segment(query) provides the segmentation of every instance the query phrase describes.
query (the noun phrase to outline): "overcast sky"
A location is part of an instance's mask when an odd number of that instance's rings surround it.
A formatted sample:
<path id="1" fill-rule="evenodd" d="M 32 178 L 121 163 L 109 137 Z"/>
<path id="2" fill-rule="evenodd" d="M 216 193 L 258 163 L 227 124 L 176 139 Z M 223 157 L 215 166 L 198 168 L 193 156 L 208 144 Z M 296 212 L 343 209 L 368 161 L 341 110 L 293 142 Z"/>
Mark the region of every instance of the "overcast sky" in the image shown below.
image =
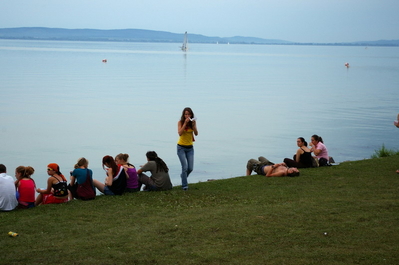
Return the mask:
<path id="1" fill-rule="evenodd" d="M 104 29 L 144 29 L 183 33 L 187 31 L 194 34 L 223 37 L 241 36 L 258 37 L 266 39 L 277 39 L 298 42 L 316 42 L 321 43 L 363 41 L 399 39 L 399 0 L 0 0 L 0 28 L 21 27 L 44 27 L 76 29 L 81 28 Z"/>

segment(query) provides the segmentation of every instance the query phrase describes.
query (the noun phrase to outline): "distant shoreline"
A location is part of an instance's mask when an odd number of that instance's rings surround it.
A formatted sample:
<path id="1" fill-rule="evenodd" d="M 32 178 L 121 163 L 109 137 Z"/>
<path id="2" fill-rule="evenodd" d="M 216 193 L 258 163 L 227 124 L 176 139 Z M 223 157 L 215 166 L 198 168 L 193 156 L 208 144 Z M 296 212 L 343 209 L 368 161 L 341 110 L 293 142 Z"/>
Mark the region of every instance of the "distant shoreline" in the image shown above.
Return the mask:
<path id="1" fill-rule="evenodd" d="M 399 44 L 377 44 L 347 43 L 349 44 L 343 43 L 258 43 L 236 42 L 220 42 L 216 44 L 227 45 L 227 44 L 238 45 L 274 45 L 297 46 L 338 46 L 369 47 L 399 47 Z M 145 41 L 127 40 L 98 39 L 85 39 L 57 38 L 18 38 L 0 37 L 0 40 L 11 40 L 44 41 L 71 41 L 94 42 L 119 42 L 142 43 L 181 43 L 176 41 L 165 41 L 149 40 Z M 190 44 L 215 44 L 217 43 L 211 42 L 190 42 Z"/>
<path id="2" fill-rule="evenodd" d="M 34 40 L 57 41 L 77 41 L 110 42 L 125 42 L 148 43 L 182 43 L 184 34 L 150 30 L 136 29 L 119 29 L 109 30 L 87 29 L 71 29 L 57 28 L 35 27 L 21 27 L 17 28 L 0 28 L 0 39 L 17 40 Z M 227 37 L 211 37 L 198 34 L 188 33 L 188 42 L 193 44 L 236 44 L 259 45 L 295 45 L 318 46 L 338 46 L 393 47 L 399 47 L 399 40 L 356 41 L 352 42 L 320 43 L 308 42 L 303 43 L 276 39 L 266 39 L 254 37 L 245 37 L 241 36 Z"/>

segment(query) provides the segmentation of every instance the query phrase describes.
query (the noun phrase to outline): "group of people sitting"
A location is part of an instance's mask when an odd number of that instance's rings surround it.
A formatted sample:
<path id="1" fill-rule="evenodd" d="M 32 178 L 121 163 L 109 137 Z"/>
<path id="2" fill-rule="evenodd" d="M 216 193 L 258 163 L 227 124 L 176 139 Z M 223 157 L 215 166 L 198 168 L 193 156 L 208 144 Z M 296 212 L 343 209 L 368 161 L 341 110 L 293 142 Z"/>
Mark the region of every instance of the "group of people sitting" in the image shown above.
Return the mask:
<path id="1" fill-rule="evenodd" d="M 114 158 L 108 155 L 103 157 L 102 162 L 106 177 L 104 182 L 93 179 L 93 174 L 92 170 L 88 168 L 89 163 L 86 158 L 80 158 L 74 168 L 70 173 L 70 182 L 68 185 L 66 177 L 60 172 L 60 167 L 55 163 L 50 163 L 47 167 L 47 173 L 49 176 L 46 189 L 36 188 L 36 184 L 32 177 L 34 170 L 32 167 L 18 166 L 15 171 L 16 182 L 11 176 L 7 175 L 6 165 L 0 164 L 0 211 L 10 211 L 16 208 L 25 209 L 34 207 L 43 204 L 55 204 L 64 203 L 74 199 L 89 200 L 95 199 L 97 189 L 105 195 L 121 195 L 126 192 L 137 192 L 141 190 L 142 186 L 144 191 L 160 191 L 172 189 L 172 184 L 168 172 L 169 170 L 165 162 L 153 151 L 146 152 L 147 162 L 136 171 L 136 167 L 128 162 L 129 154 L 119 154 Z M 152 174 L 149 176 L 143 173 L 148 171 Z M 36 191 L 39 195 L 36 197 Z"/>
<path id="2" fill-rule="evenodd" d="M 119 154 L 114 158 L 108 155 L 103 157 L 102 162 L 106 177 L 104 182 L 94 179 L 92 170 L 88 168 L 89 163 L 87 159 L 81 158 L 77 161 L 74 170 L 70 172 L 70 180 L 68 184 L 57 163 L 52 163 L 47 166 L 47 172 L 49 176 L 46 189 L 37 188 L 32 176 L 35 171 L 32 167 L 18 166 L 15 171 L 16 182 L 11 176 L 6 174 L 6 167 L 0 163 L 0 211 L 8 211 L 18 208 L 27 209 L 43 204 L 55 204 L 64 203 L 74 199 L 91 200 L 95 198 L 97 189 L 105 195 L 121 195 L 126 192 L 139 192 L 144 184 L 143 191 L 162 191 L 172 189 L 172 184 L 168 173 L 169 169 L 165 162 L 153 151 L 146 152 L 147 163 L 138 169 L 128 162 L 129 154 Z M 314 134 L 311 138 L 310 149 L 303 137 L 297 139 L 298 150 L 292 159 L 285 158 L 283 163 L 275 164 L 264 157 L 259 157 L 258 160 L 252 159 L 248 160 L 246 175 L 250 175 L 254 170 L 257 174 L 272 177 L 290 176 L 294 177 L 300 174 L 298 168 L 305 168 L 329 165 L 331 159 L 321 137 Z M 147 170 L 151 172 L 151 177 L 144 174 Z M 35 197 L 37 191 L 39 196 Z"/>
<path id="3" fill-rule="evenodd" d="M 246 168 L 246 174 L 247 176 L 251 175 L 252 171 L 259 175 L 263 175 L 267 177 L 279 177 L 286 176 L 293 177 L 301 175 L 298 168 L 308 168 L 313 167 L 326 166 L 335 161 L 328 155 L 328 151 L 321 137 L 317 135 L 312 135 L 309 149 L 307 142 L 302 136 L 297 139 L 297 146 L 299 147 L 296 153 L 293 157 L 293 159 L 285 158 L 283 162 L 278 164 L 273 163 L 264 157 L 261 156 L 257 159 L 252 159 L 248 160 Z M 311 156 L 313 152 L 314 156 Z"/>

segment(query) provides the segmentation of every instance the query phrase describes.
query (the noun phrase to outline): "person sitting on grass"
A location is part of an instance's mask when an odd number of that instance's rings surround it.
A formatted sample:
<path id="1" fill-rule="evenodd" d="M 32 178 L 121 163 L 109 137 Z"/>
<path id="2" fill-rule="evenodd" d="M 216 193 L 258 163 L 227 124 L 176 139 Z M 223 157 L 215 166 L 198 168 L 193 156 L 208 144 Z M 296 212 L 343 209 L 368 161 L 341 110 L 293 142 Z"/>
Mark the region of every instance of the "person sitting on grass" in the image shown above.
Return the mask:
<path id="1" fill-rule="evenodd" d="M 158 157 L 157 153 L 154 151 L 148 151 L 146 154 L 147 160 L 148 162 L 140 168 L 137 172 L 139 176 L 140 187 L 143 183 L 145 186 L 144 191 L 163 191 L 172 189 L 172 185 L 168 171 L 169 170 L 166 164 L 162 159 Z M 152 172 L 150 177 L 143 173 L 148 171 Z"/>
<path id="2" fill-rule="evenodd" d="M 35 182 L 31 177 L 31 176 L 34 172 L 34 168 L 30 166 L 26 167 L 24 166 L 20 166 L 16 168 L 15 173 L 17 180 L 15 183 L 15 185 L 19 194 L 18 201 L 18 208 L 20 209 L 24 209 L 31 208 L 35 206 L 35 195 L 36 187 Z"/>
<path id="3" fill-rule="evenodd" d="M 43 204 L 58 204 L 68 202 L 68 195 L 67 180 L 61 172 L 59 167 L 56 163 L 52 163 L 47 166 L 47 174 L 50 176 L 47 181 L 47 189 L 41 189 L 39 188 L 36 190 L 39 194 L 36 199 L 36 206 Z"/>
<path id="4" fill-rule="evenodd" d="M 16 192 L 14 180 L 12 177 L 6 174 L 6 166 L 2 164 L 0 164 L 0 211 L 9 211 L 13 210 L 17 207 L 18 203 L 16 196 Z"/>
<path id="5" fill-rule="evenodd" d="M 324 145 L 322 137 L 315 134 L 311 136 L 311 142 L 310 147 L 311 145 L 310 151 L 314 153 L 315 157 L 318 159 L 319 165 L 320 166 L 325 166 L 330 165 L 329 162 L 330 158 L 328 154 L 328 151 L 325 145 Z"/>
<path id="6" fill-rule="evenodd" d="M 123 166 L 117 165 L 115 161 L 112 156 L 107 155 L 103 157 L 102 164 L 103 162 L 103 169 L 107 172 L 104 184 L 97 180 L 93 180 L 93 183 L 96 188 L 105 195 L 121 195 L 125 192 L 127 180 L 127 175 Z"/>
<path id="7" fill-rule="evenodd" d="M 286 158 L 284 159 L 284 163 L 290 167 L 303 168 L 307 168 L 312 167 L 312 155 L 309 148 L 307 147 L 307 143 L 303 137 L 299 137 L 298 139 L 297 137 L 297 144 L 298 148 L 296 153 L 293 157 L 293 159 Z"/>
<path id="8" fill-rule="evenodd" d="M 95 199 L 95 189 L 93 183 L 93 173 L 91 169 L 88 169 L 89 162 L 86 158 L 82 157 L 83 158 L 78 159 L 77 163 L 75 164 L 74 169 L 71 173 L 70 180 L 70 184 L 67 186 L 70 192 L 69 197 L 70 200 L 76 199 L 87 200 Z M 82 195 L 81 191 L 85 191 Z"/>
<path id="9" fill-rule="evenodd" d="M 125 192 L 136 192 L 140 191 L 138 176 L 136 169 L 134 165 L 128 162 L 129 156 L 128 154 L 123 154 L 121 153 L 117 155 L 116 154 L 115 161 L 118 165 L 119 164 L 124 167 L 127 174 L 127 184 Z"/>
<path id="10" fill-rule="evenodd" d="M 292 177 L 299 176 L 300 174 L 298 169 L 294 167 L 289 167 L 284 163 L 275 164 L 263 157 L 259 157 L 258 160 L 254 159 L 250 159 L 247 164 L 247 168 L 246 173 L 247 176 L 251 175 L 252 171 L 254 171 L 259 175 L 263 175 L 267 177 L 280 177 L 287 176 Z"/>

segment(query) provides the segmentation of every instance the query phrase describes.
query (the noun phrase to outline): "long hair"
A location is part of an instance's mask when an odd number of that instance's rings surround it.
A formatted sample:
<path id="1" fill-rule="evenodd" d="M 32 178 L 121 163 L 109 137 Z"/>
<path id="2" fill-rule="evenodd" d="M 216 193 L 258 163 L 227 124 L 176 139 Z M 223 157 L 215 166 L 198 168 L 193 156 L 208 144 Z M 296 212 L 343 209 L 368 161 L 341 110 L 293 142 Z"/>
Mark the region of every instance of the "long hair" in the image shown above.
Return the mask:
<path id="1" fill-rule="evenodd" d="M 112 156 L 106 155 L 108 156 L 104 156 L 102 162 L 103 169 L 105 169 L 105 165 L 109 166 L 109 168 L 111 168 L 113 173 L 113 177 L 116 177 L 118 173 L 118 167 L 114 160 Z"/>
<path id="2" fill-rule="evenodd" d="M 155 161 L 157 166 L 157 168 L 156 172 L 163 171 L 167 173 L 169 169 L 168 168 L 166 164 L 162 159 L 158 157 L 157 153 L 154 151 L 148 151 L 146 154 L 147 159 L 150 161 Z"/>
<path id="3" fill-rule="evenodd" d="M 323 142 L 322 137 L 315 134 L 311 136 L 312 138 L 318 142 L 324 143 Z"/>
<path id="4" fill-rule="evenodd" d="M 16 172 L 19 173 L 20 173 L 20 177 L 17 179 L 16 186 L 18 186 L 20 180 L 24 178 L 26 178 L 30 179 L 34 181 L 31 177 L 31 174 L 32 176 L 34 172 L 34 168 L 30 166 L 24 167 L 26 166 L 19 166 L 16 168 Z"/>
<path id="5" fill-rule="evenodd" d="M 299 140 L 303 143 L 304 143 L 305 147 L 306 146 L 308 145 L 306 141 L 303 137 L 298 137 Z"/>
<path id="6" fill-rule="evenodd" d="M 82 167 L 82 166 L 86 168 L 88 167 L 89 162 L 86 158 L 82 157 L 83 158 L 80 158 L 77 162 L 74 167 L 75 169 L 78 168 Z"/>
<path id="7" fill-rule="evenodd" d="M 185 113 L 187 110 L 190 114 L 190 118 L 194 118 L 195 115 L 194 114 L 191 108 L 189 107 L 187 107 L 183 109 L 182 114 L 180 120 L 180 124 L 183 125 L 185 121 L 186 117 L 185 119 Z M 192 121 L 189 121 L 186 128 L 191 128 L 191 130 L 193 126 L 192 125 Z"/>
<path id="8" fill-rule="evenodd" d="M 16 168 L 16 172 L 20 173 L 21 175 L 20 179 L 25 178 L 31 178 L 31 174 L 32 176 L 34 172 L 34 168 L 30 166 L 26 167 L 24 166 L 19 166 Z"/>
<path id="9" fill-rule="evenodd" d="M 126 162 L 128 166 L 132 166 L 135 167 L 134 165 L 128 162 L 129 156 L 128 154 L 123 154 L 121 153 L 117 155 L 116 154 L 115 159 L 118 159 Z"/>

